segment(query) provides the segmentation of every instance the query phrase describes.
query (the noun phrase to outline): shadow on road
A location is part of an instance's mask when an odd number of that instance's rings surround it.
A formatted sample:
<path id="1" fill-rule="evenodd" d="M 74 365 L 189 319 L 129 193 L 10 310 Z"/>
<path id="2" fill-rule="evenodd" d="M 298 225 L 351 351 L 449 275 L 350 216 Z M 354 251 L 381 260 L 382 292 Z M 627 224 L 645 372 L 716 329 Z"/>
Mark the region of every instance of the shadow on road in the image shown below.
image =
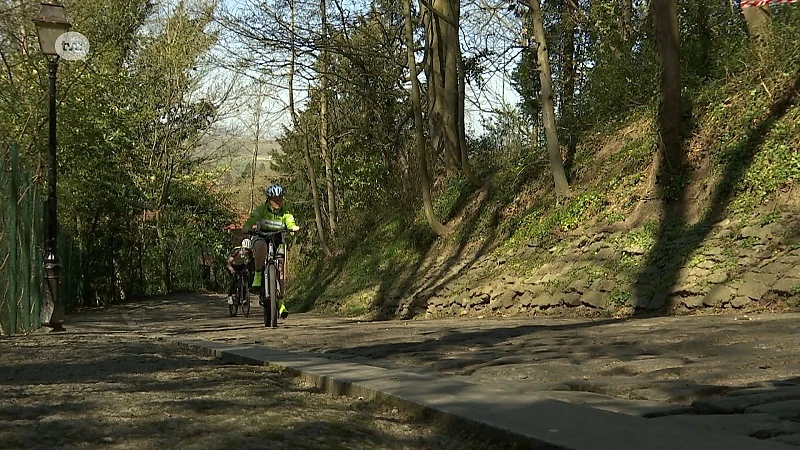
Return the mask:
<path id="1" fill-rule="evenodd" d="M 452 449 L 477 448 L 467 440 L 438 426 L 395 411 L 380 403 L 325 396 L 311 388 L 291 381 L 278 371 L 263 367 L 229 365 L 218 360 L 199 356 L 174 346 L 132 336 L 66 335 L 32 336 L 0 340 L 0 447 L 33 449 L 68 448 L 142 448 L 273 449 L 384 448 L 388 449 L 431 448 Z"/>

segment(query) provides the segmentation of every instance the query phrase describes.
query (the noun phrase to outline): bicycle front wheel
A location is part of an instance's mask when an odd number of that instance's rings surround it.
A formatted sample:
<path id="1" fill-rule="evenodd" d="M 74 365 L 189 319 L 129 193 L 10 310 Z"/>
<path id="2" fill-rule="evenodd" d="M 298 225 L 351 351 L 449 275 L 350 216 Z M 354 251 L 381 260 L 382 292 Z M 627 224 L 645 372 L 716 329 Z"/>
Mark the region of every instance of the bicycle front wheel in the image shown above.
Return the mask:
<path id="1" fill-rule="evenodd" d="M 269 306 L 265 305 L 265 326 L 277 327 L 277 321 L 278 313 L 277 300 L 278 292 L 277 288 L 278 278 L 277 268 L 275 264 L 270 264 L 268 267 L 268 278 L 267 276 L 268 284 Z M 266 311 L 268 307 L 270 312 L 269 317 L 269 325 L 267 325 Z"/>

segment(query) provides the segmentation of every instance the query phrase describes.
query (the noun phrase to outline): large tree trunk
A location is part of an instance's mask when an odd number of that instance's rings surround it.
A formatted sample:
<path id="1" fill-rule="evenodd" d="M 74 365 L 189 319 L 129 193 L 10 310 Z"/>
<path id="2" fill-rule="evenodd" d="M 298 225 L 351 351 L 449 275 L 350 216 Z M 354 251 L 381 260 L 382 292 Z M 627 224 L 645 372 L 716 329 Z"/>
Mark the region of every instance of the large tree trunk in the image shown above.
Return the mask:
<path id="1" fill-rule="evenodd" d="M 445 163 L 449 174 L 459 169 L 474 186 L 482 186 L 474 174 L 468 160 L 468 150 L 465 137 L 464 116 L 465 77 L 459 39 L 460 0 L 435 0 L 428 2 L 420 0 L 420 8 L 424 11 L 425 37 L 429 56 L 426 68 L 426 77 L 428 84 L 428 101 L 429 125 L 432 143 L 438 154 L 443 152 Z"/>
<path id="2" fill-rule="evenodd" d="M 446 235 L 450 230 L 440 223 L 436 217 L 433 207 L 430 189 L 431 185 L 430 175 L 428 171 L 425 137 L 423 131 L 423 121 L 422 117 L 420 91 L 414 51 L 413 29 L 410 4 L 410 0 L 403 0 L 405 13 L 405 33 L 408 57 L 408 64 L 411 81 L 411 98 L 414 118 L 418 165 L 419 168 L 425 214 L 431 229 L 438 235 Z"/>
<path id="3" fill-rule="evenodd" d="M 321 92 L 320 107 L 319 128 L 320 144 L 324 162 L 326 175 L 329 224 L 331 234 L 334 235 L 337 229 L 337 215 L 336 198 L 333 167 L 333 160 L 328 138 L 328 120 L 327 116 L 328 98 L 328 79 L 327 50 L 323 47 L 320 57 L 321 67 Z M 327 44 L 327 39 L 328 35 L 327 31 L 326 0 L 320 0 L 320 5 L 322 22 L 323 46 Z"/>
<path id="4" fill-rule="evenodd" d="M 321 210 L 319 190 L 317 183 L 315 171 L 310 151 L 310 145 L 308 139 L 308 130 L 303 132 L 305 139 L 304 157 L 306 168 L 306 173 L 311 187 L 316 225 L 321 247 L 326 256 L 330 257 L 332 254 L 328 245 L 324 228 Z M 296 132 L 300 132 L 300 125 L 296 110 L 293 85 L 296 67 L 295 26 L 295 1 L 291 0 L 290 5 L 291 21 L 290 25 L 291 29 L 291 49 L 289 78 L 288 82 L 289 90 L 289 103 L 292 122 Z"/>
<path id="5" fill-rule="evenodd" d="M 546 134 L 548 151 L 557 197 L 569 196 L 570 192 L 560 151 L 555 117 L 554 98 L 552 86 L 552 79 L 541 8 L 538 0 L 530 0 L 530 17 L 534 34 L 534 38 L 537 44 L 537 51 L 541 86 L 542 108 L 543 122 Z"/>
<path id="6" fill-rule="evenodd" d="M 656 38 L 661 65 L 661 97 L 659 109 L 660 147 L 662 158 L 662 183 L 671 183 L 675 176 L 682 170 L 684 159 L 681 138 L 682 119 L 681 114 L 681 79 L 679 37 L 677 14 L 677 0 L 653 0 L 651 4 Z"/>

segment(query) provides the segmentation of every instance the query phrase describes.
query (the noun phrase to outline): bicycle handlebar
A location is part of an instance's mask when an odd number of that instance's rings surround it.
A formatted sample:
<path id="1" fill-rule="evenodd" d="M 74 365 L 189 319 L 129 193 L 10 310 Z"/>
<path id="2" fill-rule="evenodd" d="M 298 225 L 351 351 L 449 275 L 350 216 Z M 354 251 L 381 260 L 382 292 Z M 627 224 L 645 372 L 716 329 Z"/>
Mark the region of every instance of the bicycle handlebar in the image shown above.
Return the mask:
<path id="1" fill-rule="evenodd" d="M 280 234 L 282 237 L 287 234 L 293 235 L 295 233 L 284 226 L 281 230 L 275 231 L 266 231 L 258 229 L 248 228 L 243 230 L 244 234 L 249 235 L 256 235 L 265 238 L 271 238 L 276 235 Z M 290 242 L 284 242 L 288 247 L 290 244 Z"/>
<path id="2" fill-rule="evenodd" d="M 244 233 L 246 234 L 253 235 L 272 235 L 285 233 L 288 229 L 284 229 L 275 231 L 267 231 L 256 229 L 251 229 L 253 228 L 249 229 L 244 229 Z"/>

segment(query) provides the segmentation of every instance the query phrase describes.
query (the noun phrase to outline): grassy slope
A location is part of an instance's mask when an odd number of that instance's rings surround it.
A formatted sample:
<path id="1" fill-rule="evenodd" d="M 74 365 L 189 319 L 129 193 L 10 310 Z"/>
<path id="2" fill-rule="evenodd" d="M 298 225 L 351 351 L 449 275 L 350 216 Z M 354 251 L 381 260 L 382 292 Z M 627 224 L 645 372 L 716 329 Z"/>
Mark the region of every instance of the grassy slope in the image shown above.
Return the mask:
<path id="1" fill-rule="evenodd" d="M 551 190 L 552 178 L 545 161 L 504 168 L 492 175 L 492 188 L 477 192 L 464 180 L 451 180 L 436 196 L 438 214 L 456 227 L 452 235 L 439 240 L 432 236 L 420 213 L 411 225 L 394 219 L 386 222 L 351 251 L 334 260 L 304 269 L 294 284 L 293 297 L 297 306 L 351 315 L 375 315 L 381 305 L 390 307 L 426 288 L 439 289 L 470 271 L 470 278 L 523 277 L 544 264 L 559 258 L 572 242 L 610 225 L 618 225 L 636 211 L 641 214 L 638 226 L 610 236 L 619 244 L 639 248 L 642 254 L 624 258 L 610 265 L 587 268 L 592 277 L 616 276 L 616 282 L 631 283 L 648 262 L 659 258 L 661 253 L 675 252 L 674 247 L 658 248 L 656 241 L 670 234 L 696 234 L 701 241 L 709 236 L 702 231 L 726 218 L 741 222 L 775 220 L 782 213 L 798 213 L 797 203 L 776 207 L 778 199 L 787 197 L 800 178 L 800 103 L 790 87 L 798 84 L 799 73 L 780 73 L 767 82 L 745 74 L 730 82 L 707 86 L 694 100 L 694 129 L 687 141 L 692 168 L 683 189 L 686 222 L 673 225 L 662 221 L 657 199 L 644 203 L 646 196 L 659 196 L 650 189 L 652 156 L 656 146 L 656 130 L 652 111 L 636 111 L 625 119 L 585 136 L 577 152 L 572 179 L 573 197 L 559 206 Z M 610 302 L 624 303 L 634 289 L 623 286 L 612 293 Z M 689 249 L 678 264 L 690 266 L 694 254 Z M 709 205 L 725 203 L 718 215 L 710 214 Z M 551 250 L 542 252 L 524 252 L 525 246 Z M 494 265 L 478 264 L 490 255 Z M 771 214 L 762 214 L 768 206 Z"/>

